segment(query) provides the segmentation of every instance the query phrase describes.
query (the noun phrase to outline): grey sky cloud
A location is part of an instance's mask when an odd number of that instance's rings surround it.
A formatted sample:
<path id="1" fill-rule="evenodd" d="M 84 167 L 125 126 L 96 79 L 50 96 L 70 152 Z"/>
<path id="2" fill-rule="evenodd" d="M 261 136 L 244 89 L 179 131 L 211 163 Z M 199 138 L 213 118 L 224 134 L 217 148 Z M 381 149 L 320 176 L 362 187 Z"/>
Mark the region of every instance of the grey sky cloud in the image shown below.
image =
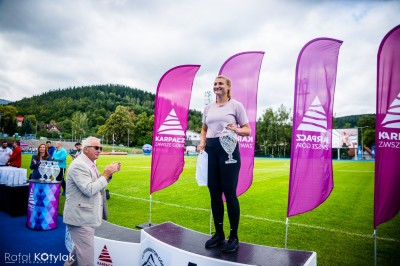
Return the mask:
<path id="1" fill-rule="evenodd" d="M 213 80 L 222 64 L 234 54 L 246 51 L 265 51 L 260 77 L 258 96 L 258 116 L 267 108 L 277 108 L 282 104 L 289 108 L 293 107 L 293 96 L 295 69 L 298 53 L 307 42 L 317 37 L 328 37 L 342 40 L 343 44 L 340 50 L 337 76 L 334 111 L 337 116 L 375 112 L 376 68 L 376 56 L 379 45 L 385 34 L 399 23 L 400 5 L 399 1 L 266 1 L 260 0 L 238 1 L 215 1 L 211 0 L 197 1 L 132 1 L 124 0 L 52 1 L 48 0 L 24 1 L 0 0 L 0 94 L 2 98 L 14 101 L 54 89 L 97 84 L 120 84 L 155 92 L 159 80 L 166 71 L 178 65 L 199 63 L 201 67 L 195 78 L 190 108 L 202 111 L 204 106 L 204 92 L 212 88 Z"/>

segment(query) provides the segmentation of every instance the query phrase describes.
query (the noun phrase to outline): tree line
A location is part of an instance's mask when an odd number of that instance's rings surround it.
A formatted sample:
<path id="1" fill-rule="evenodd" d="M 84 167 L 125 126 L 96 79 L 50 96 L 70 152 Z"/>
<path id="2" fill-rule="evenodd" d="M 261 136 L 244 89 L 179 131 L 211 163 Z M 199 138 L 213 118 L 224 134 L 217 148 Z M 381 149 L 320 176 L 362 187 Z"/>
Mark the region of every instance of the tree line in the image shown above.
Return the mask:
<path id="1" fill-rule="evenodd" d="M 293 117 L 291 115 L 291 110 L 282 105 L 276 110 L 270 108 L 266 109 L 258 120 L 257 125 L 256 155 L 271 157 L 287 158 L 290 157 L 291 144 L 292 124 Z M 363 128 L 363 130 L 359 130 L 358 138 L 358 143 L 362 143 L 370 149 L 375 142 L 375 124 L 376 118 L 375 114 L 363 114 L 361 115 L 355 115 L 340 117 L 333 117 L 333 129 L 357 128 L 359 129 Z"/>
<path id="2" fill-rule="evenodd" d="M 38 95 L 0 106 L 0 127 L 2 132 L 11 135 L 18 132 L 22 137 L 26 134 L 35 134 L 39 137 L 70 139 L 81 139 L 90 135 L 102 138 L 105 143 L 126 144 L 130 146 L 140 146 L 147 143 L 151 144 L 153 131 L 155 94 L 126 86 L 109 84 L 105 85 L 96 85 L 53 90 Z M 257 121 L 256 146 L 256 155 L 276 157 L 290 157 L 292 124 L 291 109 L 281 105 L 276 111 L 271 108 L 265 109 Z M 375 114 L 367 114 L 333 118 L 333 128 L 347 128 L 364 127 L 363 134 L 364 144 L 371 147 L 375 140 Z M 202 113 L 195 110 L 189 110 L 188 130 L 197 132 L 201 130 Z M 24 116 L 24 120 L 21 127 L 17 127 L 17 122 L 15 118 L 18 115 Z"/>
<path id="3" fill-rule="evenodd" d="M 1 106 L 0 111 L 3 115 L 0 121 L 1 132 L 11 135 L 17 133 L 22 136 L 26 134 L 35 134 L 39 137 L 70 139 L 81 139 L 90 135 L 99 137 L 109 143 L 121 143 L 136 146 L 151 142 L 154 118 L 154 108 L 155 94 L 134 88 L 121 85 L 108 84 L 106 85 L 95 85 L 53 90 Z M 189 118 L 188 129 L 198 132 L 201 128 L 201 112 L 194 110 L 189 110 Z M 22 127 L 17 127 L 17 122 L 15 118 L 18 115 L 24 116 Z"/>

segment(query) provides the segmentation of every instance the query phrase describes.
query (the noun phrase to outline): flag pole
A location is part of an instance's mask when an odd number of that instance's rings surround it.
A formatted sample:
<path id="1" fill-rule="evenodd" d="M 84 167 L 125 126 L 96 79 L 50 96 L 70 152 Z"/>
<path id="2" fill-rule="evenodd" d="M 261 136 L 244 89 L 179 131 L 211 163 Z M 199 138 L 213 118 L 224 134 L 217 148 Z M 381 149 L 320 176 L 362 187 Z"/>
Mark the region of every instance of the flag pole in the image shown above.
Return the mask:
<path id="1" fill-rule="evenodd" d="M 149 209 L 149 221 L 148 226 L 150 227 L 152 225 L 151 222 L 152 208 L 152 194 L 150 194 Z"/>
<path id="2" fill-rule="evenodd" d="M 289 219 L 290 218 L 286 217 L 286 226 L 285 241 L 285 248 L 287 248 L 287 244 L 288 234 L 288 225 Z"/>
<path id="3" fill-rule="evenodd" d="M 155 225 L 151 222 L 152 210 L 152 194 L 150 194 L 149 205 L 149 221 L 148 223 L 144 223 L 142 224 L 136 225 L 136 228 L 141 229 L 143 229 L 151 227 Z"/>
<path id="4" fill-rule="evenodd" d="M 377 232 L 375 228 L 374 231 L 374 265 L 377 266 Z"/>

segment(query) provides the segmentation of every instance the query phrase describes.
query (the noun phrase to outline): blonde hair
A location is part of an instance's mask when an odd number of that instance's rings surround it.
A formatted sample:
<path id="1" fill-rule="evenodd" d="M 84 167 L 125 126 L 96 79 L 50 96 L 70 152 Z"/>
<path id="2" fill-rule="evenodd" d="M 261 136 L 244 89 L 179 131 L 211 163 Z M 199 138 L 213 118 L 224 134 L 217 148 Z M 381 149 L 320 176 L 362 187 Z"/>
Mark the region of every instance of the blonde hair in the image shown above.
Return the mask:
<path id="1" fill-rule="evenodd" d="M 230 89 L 228 91 L 227 95 L 230 100 L 232 96 L 231 95 L 232 83 L 231 79 L 226 76 L 222 75 L 219 75 L 215 78 L 218 79 L 216 78 L 224 79 L 226 81 L 227 85 Z"/>

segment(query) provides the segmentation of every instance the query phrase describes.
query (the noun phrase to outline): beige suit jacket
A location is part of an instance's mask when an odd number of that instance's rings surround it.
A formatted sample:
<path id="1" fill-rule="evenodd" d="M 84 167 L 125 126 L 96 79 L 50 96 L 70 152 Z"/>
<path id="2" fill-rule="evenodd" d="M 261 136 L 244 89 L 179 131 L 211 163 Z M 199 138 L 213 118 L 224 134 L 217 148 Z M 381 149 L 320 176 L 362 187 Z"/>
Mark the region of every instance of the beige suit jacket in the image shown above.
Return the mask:
<path id="1" fill-rule="evenodd" d="M 67 171 L 66 186 L 66 199 L 64 209 L 63 220 L 65 224 L 80 226 L 91 226 L 96 227 L 100 225 L 103 218 L 106 219 L 108 215 L 106 197 L 104 190 L 108 183 L 105 177 L 103 176 L 98 177 L 98 173 L 94 171 L 88 161 L 89 160 L 85 154 L 81 154 L 72 162 Z"/>

